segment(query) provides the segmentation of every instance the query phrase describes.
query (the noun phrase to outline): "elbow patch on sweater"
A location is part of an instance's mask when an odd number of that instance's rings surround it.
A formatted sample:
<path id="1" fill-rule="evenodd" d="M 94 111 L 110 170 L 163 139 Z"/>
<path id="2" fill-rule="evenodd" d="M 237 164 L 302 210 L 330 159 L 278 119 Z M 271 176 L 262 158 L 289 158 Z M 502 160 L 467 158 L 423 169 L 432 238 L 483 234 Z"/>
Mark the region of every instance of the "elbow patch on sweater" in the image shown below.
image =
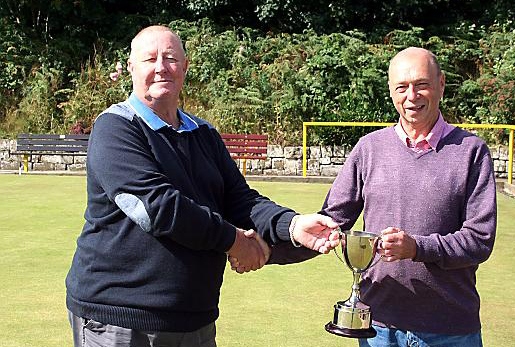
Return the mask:
<path id="1" fill-rule="evenodd" d="M 150 218 L 148 214 L 142 201 L 136 196 L 131 194 L 125 193 L 119 193 L 115 198 L 115 202 L 118 206 L 131 220 L 142 228 L 145 232 L 149 232 L 151 229 L 151 225 Z"/>

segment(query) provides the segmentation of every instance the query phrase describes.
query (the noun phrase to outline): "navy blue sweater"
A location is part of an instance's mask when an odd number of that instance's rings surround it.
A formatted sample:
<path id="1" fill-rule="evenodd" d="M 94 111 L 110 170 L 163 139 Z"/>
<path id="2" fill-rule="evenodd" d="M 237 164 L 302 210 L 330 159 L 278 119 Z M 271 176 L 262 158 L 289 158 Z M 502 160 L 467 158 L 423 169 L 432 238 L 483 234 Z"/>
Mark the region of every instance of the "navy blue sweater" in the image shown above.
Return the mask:
<path id="1" fill-rule="evenodd" d="M 89 142 L 87 165 L 87 183 L 88 201 L 83 230 L 77 241 L 77 247 L 66 282 L 67 292 L 67 307 L 76 315 L 106 323 L 139 330 L 184 332 L 196 330 L 218 318 L 218 302 L 226 261 L 226 252 L 235 240 L 235 227 L 258 230 L 269 244 L 289 240 L 288 227 L 294 212 L 276 204 L 249 187 L 225 147 L 217 131 L 206 122 L 196 117 L 190 117 L 199 126 L 192 131 L 178 132 L 168 127 L 153 130 L 130 106 L 127 101 L 111 107 L 97 118 Z"/>

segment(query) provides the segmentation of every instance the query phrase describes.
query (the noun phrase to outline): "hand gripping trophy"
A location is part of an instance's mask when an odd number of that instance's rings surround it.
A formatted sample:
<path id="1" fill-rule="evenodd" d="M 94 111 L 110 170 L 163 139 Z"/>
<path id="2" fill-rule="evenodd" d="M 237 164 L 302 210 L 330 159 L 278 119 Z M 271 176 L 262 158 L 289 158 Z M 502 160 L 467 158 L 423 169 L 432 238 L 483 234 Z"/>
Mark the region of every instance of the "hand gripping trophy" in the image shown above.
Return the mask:
<path id="1" fill-rule="evenodd" d="M 353 271 L 353 282 L 351 295 L 347 301 L 338 301 L 334 306 L 334 316 L 333 320 L 325 325 L 326 331 L 343 337 L 360 338 L 368 338 L 376 336 L 376 332 L 371 325 L 371 314 L 370 307 L 360 300 L 360 292 L 359 285 L 361 274 L 376 263 L 372 263 L 374 259 L 380 240 L 380 236 L 368 232 L 347 230 L 339 233 L 343 239 L 342 246 L 342 251 L 345 263 Z M 343 261 L 337 253 L 336 254 L 343 263 Z"/>

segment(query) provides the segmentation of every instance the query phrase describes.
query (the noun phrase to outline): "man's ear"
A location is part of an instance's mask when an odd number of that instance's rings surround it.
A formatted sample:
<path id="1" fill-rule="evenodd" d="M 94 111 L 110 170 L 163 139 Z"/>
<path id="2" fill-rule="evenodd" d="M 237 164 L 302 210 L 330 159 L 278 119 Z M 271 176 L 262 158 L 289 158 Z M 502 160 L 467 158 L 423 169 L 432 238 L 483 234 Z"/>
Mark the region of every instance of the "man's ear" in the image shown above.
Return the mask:
<path id="1" fill-rule="evenodd" d="M 127 62 L 127 70 L 131 75 L 132 73 L 133 68 L 130 58 Z"/>
<path id="2" fill-rule="evenodd" d="M 446 80 L 445 75 L 442 71 L 439 82 L 441 90 L 441 99 L 443 98 L 445 87 L 445 82 Z"/>
<path id="3" fill-rule="evenodd" d="M 189 61 L 190 60 L 186 59 L 184 65 L 184 75 L 186 75 L 188 71 L 189 65 Z"/>

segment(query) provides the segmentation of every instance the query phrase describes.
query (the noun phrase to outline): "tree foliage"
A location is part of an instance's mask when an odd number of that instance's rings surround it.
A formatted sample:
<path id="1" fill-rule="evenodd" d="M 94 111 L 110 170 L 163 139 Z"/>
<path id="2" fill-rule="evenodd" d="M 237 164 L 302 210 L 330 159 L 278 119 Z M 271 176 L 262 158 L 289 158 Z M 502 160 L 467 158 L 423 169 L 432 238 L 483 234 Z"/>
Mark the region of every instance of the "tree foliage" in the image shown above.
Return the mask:
<path id="1" fill-rule="evenodd" d="M 458 9 L 456 2 L 447 0 L 390 2 L 349 0 L 308 3 L 296 0 L 224 0 L 180 1 L 158 0 L 141 1 L 101 0 L 66 2 L 58 0 L 5 0 L 0 7 L 0 133 L 11 134 L 22 131 L 49 132 L 85 131 L 90 127 L 97 114 L 110 104 L 124 99 L 130 91 L 130 79 L 125 71 L 115 82 L 110 77 L 118 61 L 125 65 L 130 40 L 141 27 L 155 23 L 169 24 L 183 38 L 191 64 L 181 100 L 185 109 L 209 120 L 223 131 L 268 133 L 272 142 L 280 144 L 299 144 L 303 121 L 394 121 L 397 117 L 388 94 L 386 73 L 389 60 L 400 49 L 410 46 L 421 46 L 432 50 L 437 55 L 446 74 L 447 82 L 442 108 L 446 118 L 451 122 L 515 123 L 515 64 L 513 11 L 508 0 L 482 2 L 484 11 L 478 11 L 477 0 L 464 0 Z M 310 132 L 312 143 L 352 143 L 363 134 L 364 129 L 336 128 Z M 445 11 L 446 16 L 431 16 Z"/>

